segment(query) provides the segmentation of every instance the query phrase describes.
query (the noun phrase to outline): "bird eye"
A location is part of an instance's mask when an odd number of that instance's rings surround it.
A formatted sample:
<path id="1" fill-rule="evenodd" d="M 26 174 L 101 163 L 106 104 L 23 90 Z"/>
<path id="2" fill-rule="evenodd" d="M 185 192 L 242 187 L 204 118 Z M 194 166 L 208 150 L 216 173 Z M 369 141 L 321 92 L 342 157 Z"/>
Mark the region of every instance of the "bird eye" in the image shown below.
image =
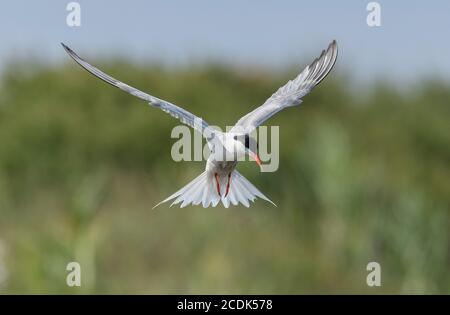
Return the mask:
<path id="1" fill-rule="evenodd" d="M 237 141 L 237 136 L 236 135 L 233 137 L 235 141 L 236 139 Z"/>

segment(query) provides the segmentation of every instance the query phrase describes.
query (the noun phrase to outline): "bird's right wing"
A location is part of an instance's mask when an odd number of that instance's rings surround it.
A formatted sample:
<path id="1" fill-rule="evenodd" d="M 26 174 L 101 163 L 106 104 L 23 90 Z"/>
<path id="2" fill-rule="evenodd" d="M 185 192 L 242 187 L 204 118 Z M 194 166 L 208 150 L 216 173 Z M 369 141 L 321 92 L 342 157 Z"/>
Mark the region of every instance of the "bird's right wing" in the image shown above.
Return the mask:
<path id="1" fill-rule="evenodd" d="M 232 129 L 232 132 L 249 134 L 257 127 L 278 112 L 288 107 L 297 105 L 302 102 L 301 98 L 307 94 L 324 79 L 331 70 L 336 62 L 338 51 L 336 41 L 332 41 L 326 50 L 322 51 L 321 55 L 317 58 L 308 66 L 295 78 L 280 88 L 262 105 L 240 119 Z"/>
<path id="2" fill-rule="evenodd" d="M 151 105 L 160 109 L 178 119 L 183 123 L 197 130 L 208 138 L 214 132 L 202 118 L 200 118 L 178 106 L 150 95 L 126 84 L 108 75 L 91 65 L 80 57 L 72 50 L 64 44 L 61 43 L 63 47 L 69 55 L 71 57 L 82 67 L 93 75 L 110 84 L 122 90 L 147 102 Z"/>

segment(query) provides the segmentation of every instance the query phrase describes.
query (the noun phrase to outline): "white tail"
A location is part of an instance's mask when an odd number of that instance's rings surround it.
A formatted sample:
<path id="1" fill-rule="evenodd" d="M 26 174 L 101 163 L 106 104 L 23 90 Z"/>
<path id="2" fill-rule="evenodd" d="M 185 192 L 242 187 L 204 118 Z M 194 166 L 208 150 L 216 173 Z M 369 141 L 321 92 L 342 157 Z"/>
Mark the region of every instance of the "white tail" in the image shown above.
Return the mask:
<path id="1" fill-rule="evenodd" d="M 250 206 L 249 200 L 250 201 L 254 202 L 258 197 L 271 203 L 276 206 L 272 201 L 263 194 L 245 178 L 238 171 L 234 170 L 231 174 L 228 194 L 225 197 L 228 176 L 218 177 L 219 185 L 221 194 L 219 195 L 217 191 L 215 180 L 213 175 L 209 174 L 205 171 L 196 178 L 181 189 L 156 205 L 154 208 L 165 202 L 175 199 L 170 206 L 181 202 L 180 208 L 182 208 L 190 204 L 197 205 L 201 204 L 205 209 L 211 205 L 215 208 L 220 200 L 227 209 L 230 204 L 237 205 L 240 203 L 246 207 Z"/>

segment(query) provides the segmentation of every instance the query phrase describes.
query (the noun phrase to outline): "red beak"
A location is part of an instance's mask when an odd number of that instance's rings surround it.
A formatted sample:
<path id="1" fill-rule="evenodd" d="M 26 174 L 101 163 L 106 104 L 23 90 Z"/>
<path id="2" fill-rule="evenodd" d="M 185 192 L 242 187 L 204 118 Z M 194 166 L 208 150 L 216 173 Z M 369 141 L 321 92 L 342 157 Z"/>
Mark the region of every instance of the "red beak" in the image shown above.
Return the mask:
<path id="1" fill-rule="evenodd" d="M 262 163 L 258 155 L 254 153 L 250 153 L 251 156 L 260 167 L 261 167 Z"/>

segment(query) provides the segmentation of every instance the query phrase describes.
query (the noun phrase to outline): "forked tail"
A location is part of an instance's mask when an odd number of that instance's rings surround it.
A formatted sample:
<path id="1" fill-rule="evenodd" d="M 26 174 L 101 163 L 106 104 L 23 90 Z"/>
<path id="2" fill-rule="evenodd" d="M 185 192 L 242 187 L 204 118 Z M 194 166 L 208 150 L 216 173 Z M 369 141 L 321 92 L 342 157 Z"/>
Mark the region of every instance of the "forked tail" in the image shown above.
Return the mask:
<path id="1" fill-rule="evenodd" d="M 214 175 L 210 174 L 205 171 L 196 178 L 181 189 L 156 205 L 155 208 L 161 204 L 174 199 L 170 206 L 181 203 L 180 207 L 183 208 L 190 204 L 197 205 L 201 204 L 205 208 L 210 206 L 215 207 L 221 201 L 224 206 L 228 208 L 230 204 L 237 205 L 240 203 L 246 207 L 250 207 L 250 201 L 253 202 L 258 198 L 264 199 L 276 206 L 272 201 L 263 194 L 243 176 L 235 169 L 231 174 L 229 180 L 227 176 L 217 176 L 217 183 Z"/>

